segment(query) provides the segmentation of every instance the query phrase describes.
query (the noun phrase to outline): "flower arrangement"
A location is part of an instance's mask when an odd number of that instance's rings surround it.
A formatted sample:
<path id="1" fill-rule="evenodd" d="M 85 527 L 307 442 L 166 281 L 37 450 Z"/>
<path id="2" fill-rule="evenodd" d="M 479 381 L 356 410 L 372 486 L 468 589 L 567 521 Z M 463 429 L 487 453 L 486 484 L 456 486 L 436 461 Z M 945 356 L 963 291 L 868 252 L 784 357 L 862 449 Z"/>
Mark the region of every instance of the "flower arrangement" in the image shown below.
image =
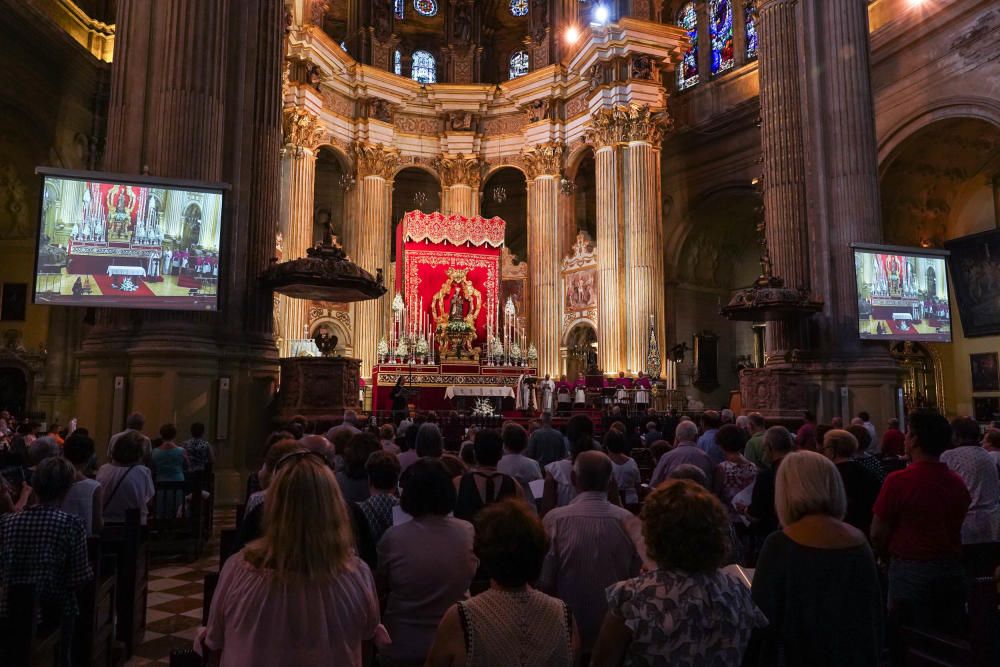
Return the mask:
<path id="1" fill-rule="evenodd" d="M 422 356 L 427 354 L 429 350 L 427 340 L 421 337 L 417 339 L 415 346 L 415 353 Z"/>
<path id="2" fill-rule="evenodd" d="M 130 277 L 124 277 L 119 287 L 119 290 L 125 292 L 133 292 L 139 289 L 137 285 L 133 281 Z"/>
<path id="3" fill-rule="evenodd" d="M 502 341 L 497 336 L 493 336 L 490 345 L 490 349 L 492 356 L 499 358 L 504 356 L 504 349 Z"/>
<path id="4" fill-rule="evenodd" d="M 466 322 L 462 320 L 450 321 L 445 326 L 447 332 L 452 333 L 464 333 L 472 330 L 472 327 Z"/>
<path id="5" fill-rule="evenodd" d="M 512 358 L 516 359 L 520 359 L 522 355 L 521 348 L 517 342 L 512 342 L 510 348 L 510 354 Z"/>
<path id="6" fill-rule="evenodd" d="M 494 416 L 494 407 L 491 401 L 485 398 L 477 399 L 473 408 L 471 414 L 475 416 L 487 417 Z"/>
<path id="7" fill-rule="evenodd" d="M 533 342 L 529 346 L 527 353 L 527 358 L 530 362 L 534 362 L 538 359 L 538 355 L 537 350 Z"/>
<path id="8" fill-rule="evenodd" d="M 395 357 L 406 357 L 409 352 L 408 347 L 404 339 L 402 337 L 399 341 L 395 351 Z"/>
<path id="9" fill-rule="evenodd" d="M 388 343 L 384 335 L 378 342 L 376 352 L 379 357 L 386 357 L 389 353 L 389 348 Z"/>

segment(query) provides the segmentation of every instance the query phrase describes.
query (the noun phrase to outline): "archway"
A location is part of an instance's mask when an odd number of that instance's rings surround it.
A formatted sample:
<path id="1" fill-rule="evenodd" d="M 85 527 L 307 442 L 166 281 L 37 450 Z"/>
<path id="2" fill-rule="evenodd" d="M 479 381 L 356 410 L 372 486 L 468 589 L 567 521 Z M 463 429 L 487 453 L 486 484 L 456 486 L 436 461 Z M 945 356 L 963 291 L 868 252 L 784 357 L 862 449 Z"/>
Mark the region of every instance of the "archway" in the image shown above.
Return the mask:
<path id="1" fill-rule="evenodd" d="M 512 254 L 522 261 L 527 260 L 527 188 L 525 176 L 520 170 L 512 167 L 503 167 L 490 174 L 483 184 L 481 210 L 482 215 L 487 218 L 497 216 L 503 219 L 506 223 L 505 244 Z"/>
<path id="2" fill-rule="evenodd" d="M 577 166 L 573 181 L 573 218 L 574 228 L 568 238 L 571 245 L 578 232 L 583 231 L 587 232 L 592 239 L 597 239 L 596 220 L 596 167 L 593 151 L 588 149 Z"/>
<path id="3" fill-rule="evenodd" d="M 596 370 L 597 358 L 597 334 L 592 322 L 578 322 L 568 332 L 565 339 L 566 356 L 565 361 L 566 376 L 572 380 L 580 374 Z"/>
<path id="4" fill-rule="evenodd" d="M 942 247 L 945 241 L 995 229 L 1000 218 L 1000 127 L 980 117 L 959 117 L 951 116 L 927 123 L 921 118 L 894 134 L 892 147 L 880 169 L 883 229 L 883 238 L 888 245 Z M 952 309 L 952 345 L 928 343 L 924 346 L 911 346 L 910 355 L 895 355 L 911 378 L 904 377 L 904 398 L 908 405 L 923 403 L 950 413 L 975 415 L 975 401 L 969 364 L 970 354 L 995 351 L 1000 344 L 1000 327 L 995 335 L 967 338 L 962 328 L 960 306 L 949 283 Z M 952 277 L 939 273 L 926 278 L 938 285 Z M 940 378 L 938 383 L 919 383 L 919 376 Z M 960 265 L 954 256 L 951 260 L 951 275 Z M 937 395 L 930 393 L 936 385 Z"/>
<path id="5" fill-rule="evenodd" d="M 345 355 L 350 354 L 352 347 L 349 329 L 342 323 L 334 319 L 328 317 L 317 320 L 310 325 L 309 335 L 310 339 L 314 337 L 322 331 L 337 337 L 337 345 L 335 349 L 337 354 Z"/>
<path id="6" fill-rule="evenodd" d="M 16 416 L 24 416 L 27 405 L 27 377 L 24 371 L 19 368 L 9 366 L 0 368 L 0 410 L 5 410 Z"/>
<path id="7" fill-rule="evenodd" d="M 191 203 L 185 210 L 183 216 L 182 238 L 181 248 L 186 249 L 194 246 L 198 246 L 200 242 L 201 230 L 202 212 L 200 206 L 196 203 Z"/>
<path id="8" fill-rule="evenodd" d="M 344 218 L 345 206 L 347 168 L 334 150 L 326 146 L 319 148 L 315 163 L 314 209 L 312 236 L 312 245 L 321 242 L 327 229 L 342 242 L 344 238 L 345 222 Z"/>
<path id="9" fill-rule="evenodd" d="M 441 187 L 438 178 L 428 171 L 417 167 L 408 167 L 399 171 L 395 176 L 393 182 L 392 205 L 392 231 L 391 235 L 392 258 L 395 262 L 396 252 L 396 242 L 395 227 L 409 211 L 418 210 L 425 213 L 435 212 L 441 210 Z"/>

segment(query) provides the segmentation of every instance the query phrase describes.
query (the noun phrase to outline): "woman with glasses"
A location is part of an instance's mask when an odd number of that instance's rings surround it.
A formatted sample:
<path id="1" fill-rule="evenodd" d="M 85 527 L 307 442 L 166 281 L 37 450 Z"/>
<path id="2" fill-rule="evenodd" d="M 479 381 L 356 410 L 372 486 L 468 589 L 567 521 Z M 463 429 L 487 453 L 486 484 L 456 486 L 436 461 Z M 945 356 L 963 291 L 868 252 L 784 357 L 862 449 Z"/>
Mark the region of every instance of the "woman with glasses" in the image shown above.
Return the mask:
<path id="1" fill-rule="evenodd" d="M 367 565 L 354 554 L 350 517 L 332 472 L 320 455 L 304 450 L 287 453 L 275 464 L 264 510 L 264 534 L 228 560 L 222 570 L 207 625 L 196 642 L 199 651 L 224 667 L 288 665 L 362 665 L 362 642 L 373 639 L 388 640 L 380 621 L 374 581 Z"/>

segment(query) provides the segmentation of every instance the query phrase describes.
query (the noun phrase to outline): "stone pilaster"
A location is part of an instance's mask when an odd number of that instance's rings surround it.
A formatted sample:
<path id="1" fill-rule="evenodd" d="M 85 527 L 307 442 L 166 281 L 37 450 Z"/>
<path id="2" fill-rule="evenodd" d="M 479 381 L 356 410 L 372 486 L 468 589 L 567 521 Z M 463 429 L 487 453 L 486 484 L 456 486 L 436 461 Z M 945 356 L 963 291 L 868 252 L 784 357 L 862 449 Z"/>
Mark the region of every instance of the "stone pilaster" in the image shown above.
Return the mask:
<path id="1" fill-rule="evenodd" d="M 565 147 L 561 142 L 549 142 L 523 152 L 528 180 L 528 243 L 531 326 L 531 338 L 538 349 L 538 373 L 556 375 L 560 370 L 559 355 L 562 303 L 560 268 L 561 264 L 559 231 L 560 177 Z"/>
<path id="2" fill-rule="evenodd" d="M 622 286 L 619 280 L 620 267 L 619 236 L 619 171 L 617 161 L 617 147 L 615 143 L 600 143 L 595 148 L 596 202 L 596 249 L 598 269 L 598 366 L 607 373 L 623 367 L 621 345 L 624 337 L 620 307 L 623 300 Z"/>
<path id="3" fill-rule="evenodd" d="M 808 289 L 810 285 L 808 268 L 806 174 L 803 140 L 802 96 L 800 87 L 801 63 L 799 58 L 797 8 L 799 0 L 764 0 L 760 4 L 760 36 L 758 52 L 761 88 L 761 132 L 766 233 L 774 274 L 783 278 L 787 287 Z M 770 363 L 781 363 L 789 352 L 801 345 L 800 326 L 797 322 L 775 322 L 767 324 L 766 357 Z"/>
<path id="4" fill-rule="evenodd" d="M 358 142 L 352 148 L 356 166 L 357 212 L 355 229 L 350 238 L 348 252 L 354 262 L 374 275 L 377 270 L 389 271 L 391 255 L 391 214 L 392 178 L 399 161 L 398 151 L 383 145 Z M 376 360 L 377 341 L 386 331 L 388 301 L 382 298 L 354 303 L 354 354 L 362 361 L 361 376 L 370 380 L 372 367 Z"/>
<path id="5" fill-rule="evenodd" d="M 479 214 L 479 198 L 478 193 L 481 182 L 482 162 L 479 158 L 466 156 L 459 154 L 455 156 L 445 156 L 435 159 L 434 165 L 440 175 L 442 188 L 442 212 L 446 215 L 454 214 L 466 216 L 474 216 Z"/>
<path id="6" fill-rule="evenodd" d="M 283 238 L 283 261 L 304 257 L 312 239 L 316 148 L 325 133 L 317 116 L 302 107 L 289 107 L 283 111 L 284 146 L 282 150 L 282 205 L 280 227 Z M 290 341 L 306 337 L 308 301 L 278 295 L 279 357 L 290 356 Z"/>

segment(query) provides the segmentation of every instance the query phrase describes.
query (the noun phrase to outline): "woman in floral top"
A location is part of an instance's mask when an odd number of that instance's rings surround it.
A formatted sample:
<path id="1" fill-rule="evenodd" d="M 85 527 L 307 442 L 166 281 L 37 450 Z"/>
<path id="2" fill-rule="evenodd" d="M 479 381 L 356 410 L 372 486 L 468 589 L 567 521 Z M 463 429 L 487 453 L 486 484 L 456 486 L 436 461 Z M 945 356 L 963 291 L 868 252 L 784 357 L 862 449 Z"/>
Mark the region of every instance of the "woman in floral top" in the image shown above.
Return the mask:
<path id="1" fill-rule="evenodd" d="M 732 501 L 734 497 L 755 481 L 758 467 L 743 456 L 742 451 L 746 440 L 741 430 L 734 425 L 728 424 L 720 428 L 716 435 L 716 441 L 723 450 L 725 458 L 717 467 L 715 473 L 714 490 L 729 514 L 730 521 L 735 522 L 739 520 L 738 511 L 733 506 Z"/>
<path id="2" fill-rule="evenodd" d="M 594 650 L 591 666 L 662 667 L 740 666 L 753 629 L 767 626 L 767 620 L 752 601 L 749 588 L 719 569 L 726 561 L 729 543 L 726 511 L 711 492 L 688 480 L 670 480 L 647 497 L 642 513 L 643 532 L 649 556 L 657 563 L 658 569 L 608 587 L 609 608 Z"/>

